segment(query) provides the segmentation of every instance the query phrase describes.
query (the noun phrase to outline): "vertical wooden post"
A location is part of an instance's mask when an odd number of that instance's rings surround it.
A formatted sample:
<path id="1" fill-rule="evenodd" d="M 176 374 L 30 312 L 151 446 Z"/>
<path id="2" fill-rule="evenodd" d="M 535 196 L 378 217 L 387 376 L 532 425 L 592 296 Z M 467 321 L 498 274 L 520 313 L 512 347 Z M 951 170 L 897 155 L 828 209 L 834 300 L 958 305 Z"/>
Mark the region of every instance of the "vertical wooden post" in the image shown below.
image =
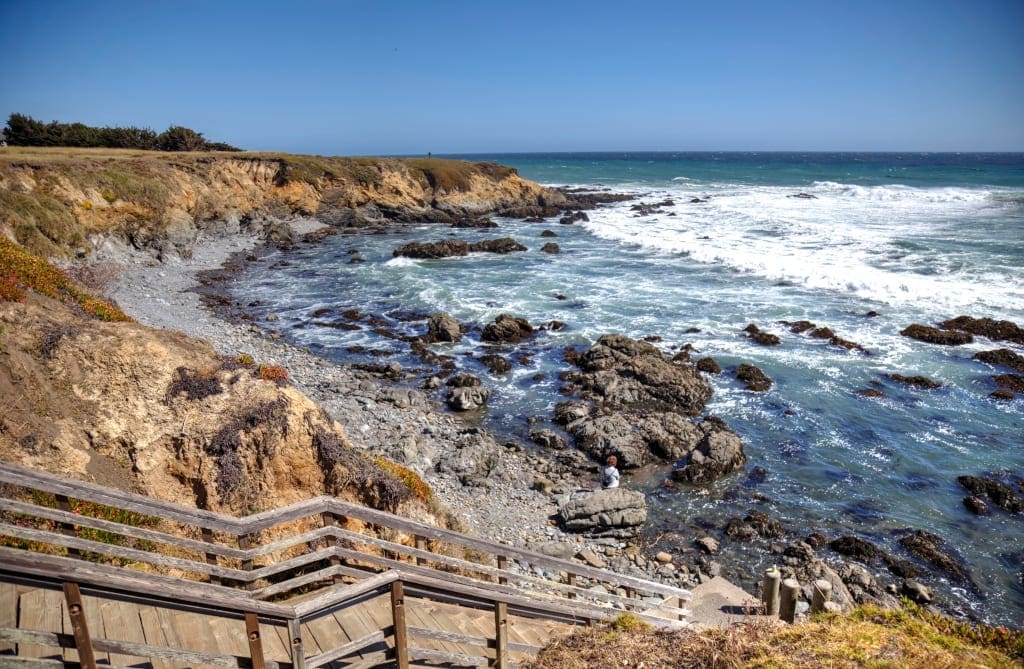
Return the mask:
<path id="1" fill-rule="evenodd" d="M 72 625 L 73 634 L 80 664 L 83 669 L 96 669 L 96 663 L 82 601 L 79 587 L 76 583 L 66 582 L 62 585 L 68 608 L 68 612 Z"/>
<path id="2" fill-rule="evenodd" d="M 495 667 L 498 669 L 508 669 L 509 665 L 508 650 L 508 627 L 507 604 L 503 602 L 495 602 L 494 608 L 495 624 L 495 638 L 496 646 Z"/>
<path id="3" fill-rule="evenodd" d="M 337 521 L 333 514 L 329 512 L 321 513 L 322 527 L 331 527 L 337 525 Z M 338 544 L 338 539 L 334 536 L 326 536 L 326 543 L 329 548 L 335 548 Z M 332 567 L 340 565 L 340 558 L 333 554 L 329 559 L 329 562 Z M 335 584 L 343 582 L 340 574 L 336 574 L 332 579 Z"/>
<path id="4" fill-rule="evenodd" d="M 427 542 L 426 538 L 418 535 L 415 538 L 415 547 L 419 550 L 427 551 Z M 417 557 L 416 560 L 416 564 L 419 566 L 424 566 L 427 564 L 427 560 L 425 558 Z"/>
<path id="5" fill-rule="evenodd" d="M 201 533 L 203 542 L 213 544 L 214 542 L 213 531 L 208 528 L 202 528 Z M 218 556 L 214 553 L 207 552 L 205 556 L 207 564 L 216 566 L 218 563 Z M 221 580 L 219 576 L 212 574 L 208 577 L 211 584 L 220 584 Z"/>
<path id="6" fill-rule="evenodd" d="M 567 579 L 568 585 L 574 587 L 576 586 L 576 574 L 570 572 Z M 567 592 L 567 597 L 570 599 L 576 599 L 577 596 L 575 592 Z"/>
<path id="7" fill-rule="evenodd" d="M 291 647 L 290 651 L 293 669 L 305 669 L 305 660 L 300 619 L 289 619 L 287 624 Z"/>
<path id="8" fill-rule="evenodd" d="M 789 623 L 793 623 L 795 619 L 796 606 L 800 589 L 799 583 L 796 579 L 790 578 L 784 580 L 781 586 L 780 619 Z"/>
<path id="9" fill-rule="evenodd" d="M 73 513 L 69 498 L 64 495 L 57 494 L 55 496 L 59 509 L 68 513 Z M 61 530 L 64 535 L 72 537 L 78 536 L 74 525 L 70 523 L 61 523 Z M 67 550 L 67 556 L 74 558 L 80 557 L 80 552 L 78 549 L 69 547 Z"/>
<path id="10" fill-rule="evenodd" d="M 251 545 L 250 535 L 247 534 L 243 535 L 239 535 L 237 539 L 238 548 L 242 550 L 248 550 Z M 253 570 L 253 559 L 243 559 L 241 566 L 242 570 L 248 572 Z M 253 589 L 255 585 L 253 581 L 249 581 L 244 583 L 244 587 L 247 591 Z"/>
<path id="11" fill-rule="evenodd" d="M 255 613 L 246 612 L 245 616 L 246 634 L 247 636 L 252 664 L 253 669 L 265 669 L 265 663 L 258 617 Z"/>
<path id="12" fill-rule="evenodd" d="M 777 567 L 774 566 L 766 570 L 764 579 L 762 582 L 762 600 L 764 607 L 764 614 L 770 616 L 778 615 L 779 609 L 779 599 L 781 580 L 781 573 Z"/>
<path id="13" fill-rule="evenodd" d="M 826 603 L 830 601 L 832 590 L 832 584 L 826 580 L 821 579 L 815 581 L 813 585 L 811 609 L 811 613 L 820 613 L 825 611 L 826 607 Z"/>
<path id="14" fill-rule="evenodd" d="M 503 570 L 507 569 L 508 561 L 507 557 L 503 555 L 497 555 L 497 566 L 499 570 Z M 504 585 L 508 583 L 508 579 L 504 575 L 500 575 L 496 578 L 498 583 Z"/>
<path id="15" fill-rule="evenodd" d="M 630 586 L 626 586 L 625 591 L 626 589 L 626 599 L 634 599 L 636 596 L 636 591 L 634 587 Z M 636 605 L 631 605 L 629 610 L 636 610 Z"/>
<path id="16" fill-rule="evenodd" d="M 391 588 L 391 602 L 394 632 L 396 663 L 398 669 L 409 669 L 408 643 L 405 612 L 404 589 L 401 581 L 394 581 Z"/>

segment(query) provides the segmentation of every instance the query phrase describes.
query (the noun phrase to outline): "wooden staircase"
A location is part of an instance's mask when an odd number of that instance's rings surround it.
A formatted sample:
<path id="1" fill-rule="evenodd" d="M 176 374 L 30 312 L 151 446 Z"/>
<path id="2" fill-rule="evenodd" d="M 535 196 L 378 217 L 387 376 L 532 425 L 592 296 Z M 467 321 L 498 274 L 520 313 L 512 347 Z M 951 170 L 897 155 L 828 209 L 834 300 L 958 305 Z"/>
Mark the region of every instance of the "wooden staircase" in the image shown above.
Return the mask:
<path id="1" fill-rule="evenodd" d="M 302 669 L 320 667 L 512 667 L 534 656 L 554 635 L 629 611 L 659 627 L 685 627 L 687 591 L 471 537 L 327 497 L 322 497 L 239 519 L 62 478 L 0 462 L 0 667 L 273 667 Z"/>

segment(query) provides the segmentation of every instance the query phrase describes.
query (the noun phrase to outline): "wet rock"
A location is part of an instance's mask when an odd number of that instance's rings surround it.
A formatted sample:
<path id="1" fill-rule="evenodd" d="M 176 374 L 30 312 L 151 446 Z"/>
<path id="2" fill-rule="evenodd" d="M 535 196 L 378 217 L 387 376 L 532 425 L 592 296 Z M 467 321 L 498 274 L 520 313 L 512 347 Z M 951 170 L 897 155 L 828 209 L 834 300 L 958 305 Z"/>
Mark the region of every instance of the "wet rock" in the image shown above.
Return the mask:
<path id="1" fill-rule="evenodd" d="M 471 374 L 461 374 L 452 376 L 446 381 L 445 385 L 452 387 L 477 387 L 481 386 L 481 382 L 479 378 Z"/>
<path id="2" fill-rule="evenodd" d="M 911 534 L 899 539 L 899 543 L 912 555 L 929 565 L 963 582 L 970 582 L 970 576 L 966 568 L 955 558 L 943 549 L 945 541 L 938 536 L 922 530 L 918 530 Z"/>
<path id="3" fill-rule="evenodd" d="M 720 543 L 712 537 L 706 536 L 696 540 L 696 545 L 706 553 L 710 555 L 718 554 L 720 550 Z"/>
<path id="4" fill-rule="evenodd" d="M 426 343 L 439 342 L 449 342 L 453 343 L 461 341 L 462 336 L 461 328 L 459 324 L 454 318 L 447 314 L 442 312 L 436 312 L 429 317 L 427 325 L 427 333 L 425 339 Z"/>
<path id="5" fill-rule="evenodd" d="M 928 587 L 913 579 L 907 579 L 902 582 L 901 594 L 907 597 L 918 604 L 927 604 L 931 602 L 933 598 L 932 591 Z"/>
<path id="6" fill-rule="evenodd" d="M 880 551 L 872 544 L 864 540 L 854 536 L 843 536 L 828 543 L 829 547 L 836 552 L 868 565 L 872 564 L 880 556 Z"/>
<path id="7" fill-rule="evenodd" d="M 545 238 L 551 238 L 558 237 L 557 233 L 551 230 L 546 229 L 540 233 L 540 237 Z"/>
<path id="8" fill-rule="evenodd" d="M 548 429 L 541 429 L 530 432 L 530 440 L 535 443 L 543 447 L 558 450 L 563 450 L 569 447 L 565 439 L 552 430 Z"/>
<path id="9" fill-rule="evenodd" d="M 545 244 L 541 247 L 541 251 L 546 253 L 553 254 L 560 254 L 560 248 L 558 244 L 551 242 Z"/>
<path id="10" fill-rule="evenodd" d="M 558 508 L 559 518 L 567 531 L 580 532 L 595 536 L 632 537 L 636 535 L 647 520 L 647 504 L 643 493 L 622 488 L 612 488 L 575 493 L 561 501 Z"/>
<path id="11" fill-rule="evenodd" d="M 792 333 L 799 334 L 803 333 L 816 327 L 815 323 L 805 320 L 804 320 L 794 322 L 782 321 L 782 324 L 787 326 Z"/>
<path id="12" fill-rule="evenodd" d="M 393 250 L 393 257 L 407 257 L 417 259 L 437 259 L 458 256 L 466 256 L 469 251 L 469 244 L 461 240 L 446 240 L 435 242 L 412 242 Z"/>
<path id="13" fill-rule="evenodd" d="M 570 225 L 578 221 L 589 221 L 589 218 L 585 212 L 581 211 L 578 211 L 562 217 L 559 221 L 560 224 L 565 225 Z"/>
<path id="14" fill-rule="evenodd" d="M 470 217 L 464 217 L 466 218 L 461 218 L 450 224 L 452 228 L 486 229 L 498 228 L 498 223 L 487 217 L 474 218 Z"/>
<path id="15" fill-rule="evenodd" d="M 866 388 L 857 391 L 857 394 L 865 397 L 876 398 L 885 397 L 885 393 L 879 389 L 873 388 Z"/>
<path id="16" fill-rule="evenodd" d="M 648 449 L 660 458 L 669 461 L 676 461 L 688 456 L 691 451 L 697 447 L 704 435 L 700 428 L 689 419 L 676 413 L 653 413 L 642 416 L 636 423 L 636 428 Z"/>
<path id="17" fill-rule="evenodd" d="M 989 318 L 975 318 L 964 315 L 940 323 L 940 327 L 947 329 L 959 330 L 988 338 L 994 341 L 1009 341 L 1024 345 L 1024 330 L 1013 322 L 1004 320 L 999 321 Z"/>
<path id="18" fill-rule="evenodd" d="M 490 240 L 486 240 L 469 244 L 469 252 L 487 252 L 501 254 L 507 254 L 513 252 L 520 252 L 529 250 L 526 247 L 509 237 Z"/>
<path id="19" fill-rule="evenodd" d="M 447 405 L 454 411 L 472 411 L 485 407 L 490 395 L 490 389 L 483 387 L 464 387 L 453 387 L 446 398 Z"/>
<path id="20" fill-rule="evenodd" d="M 989 397 L 996 400 L 1001 401 L 1011 401 L 1016 399 L 1016 394 L 1010 390 L 1004 389 L 998 389 L 990 393 Z"/>
<path id="21" fill-rule="evenodd" d="M 1024 376 L 1012 374 L 1004 374 L 993 376 L 993 379 L 998 386 L 1016 393 L 1024 393 Z"/>
<path id="22" fill-rule="evenodd" d="M 556 320 L 552 320 L 545 325 L 540 328 L 541 330 L 552 331 L 560 331 L 566 327 L 566 323 Z"/>
<path id="23" fill-rule="evenodd" d="M 706 357 L 697 360 L 696 367 L 699 371 L 714 375 L 720 374 L 723 371 L 716 361 L 711 357 Z"/>
<path id="24" fill-rule="evenodd" d="M 798 192 L 798 193 L 787 195 L 788 198 L 801 199 L 818 199 L 815 195 L 804 192 Z"/>
<path id="25" fill-rule="evenodd" d="M 746 389 L 757 392 L 766 392 L 771 388 L 772 380 L 768 377 L 757 366 L 746 364 L 741 364 L 736 370 L 735 374 L 737 379 L 745 383 Z"/>
<path id="26" fill-rule="evenodd" d="M 591 414 L 591 406 L 584 402 L 569 401 L 556 404 L 554 411 L 554 418 L 555 422 L 563 426 L 586 417 Z"/>
<path id="27" fill-rule="evenodd" d="M 943 330 L 933 327 L 916 324 L 912 324 L 900 332 L 900 335 L 929 343 L 952 346 L 957 346 L 973 342 L 973 337 L 970 333 L 957 331 Z"/>
<path id="28" fill-rule="evenodd" d="M 531 337 L 535 331 L 527 320 L 507 314 L 502 314 L 497 317 L 494 322 L 485 326 L 481 335 L 481 341 L 497 343 L 515 343 Z"/>
<path id="29" fill-rule="evenodd" d="M 507 359 L 500 355 L 496 354 L 486 354 L 478 358 L 489 370 L 492 374 L 504 374 L 512 370 L 512 364 Z"/>
<path id="30" fill-rule="evenodd" d="M 742 540 L 751 540 L 758 537 L 768 539 L 781 537 L 785 535 L 785 531 L 780 522 L 770 518 L 767 514 L 755 510 L 749 512 L 743 519 L 733 518 L 728 521 L 725 528 L 725 534 L 732 538 Z"/>
<path id="31" fill-rule="evenodd" d="M 746 458 L 740 438 L 718 419 L 708 418 L 699 425 L 704 436 L 695 449 L 690 452 L 683 466 L 672 471 L 673 480 L 689 483 L 701 484 L 715 481 L 742 468 L 746 461 Z"/>
<path id="32" fill-rule="evenodd" d="M 1003 348 L 995 350 L 982 351 L 975 354 L 971 358 L 991 365 L 995 365 L 1007 367 L 1016 371 L 1024 373 L 1024 357 L 1007 348 Z"/>
<path id="33" fill-rule="evenodd" d="M 639 467 L 650 460 L 649 450 L 640 433 L 635 430 L 630 420 L 620 412 L 610 414 L 584 418 L 567 425 L 566 429 L 574 438 L 576 447 L 597 461 L 602 461 L 610 454 L 618 456 L 620 468 L 626 469 Z"/>
<path id="34" fill-rule="evenodd" d="M 967 496 L 963 498 L 963 504 L 965 508 L 976 515 L 984 515 L 988 513 L 988 505 L 984 500 L 976 496 Z"/>
<path id="35" fill-rule="evenodd" d="M 889 379 L 899 383 L 921 389 L 934 389 L 941 388 L 942 384 L 920 375 L 910 376 L 905 376 L 897 373 L 887 374 Z"/>
<path id="36" fill-rule="evenodd" d="M 777 335 L 767 332 L 761 331 L 755 324 L 748 324 L 744 330 L 747 334 L 748 338 L 756 343 L 767 346 L 774 346 L 780 344 L 780 340 Z"/>
<path id="37" fill-rule="evenodd" d="M 997 507 L 1012 513 L 1024 513 L 1024 498 L 1016 494 L 1012 488 L 1001 482 L 991 478 L 970 476 L 959 476 L 956 482 L 976 497 L 988 497 Z"/>

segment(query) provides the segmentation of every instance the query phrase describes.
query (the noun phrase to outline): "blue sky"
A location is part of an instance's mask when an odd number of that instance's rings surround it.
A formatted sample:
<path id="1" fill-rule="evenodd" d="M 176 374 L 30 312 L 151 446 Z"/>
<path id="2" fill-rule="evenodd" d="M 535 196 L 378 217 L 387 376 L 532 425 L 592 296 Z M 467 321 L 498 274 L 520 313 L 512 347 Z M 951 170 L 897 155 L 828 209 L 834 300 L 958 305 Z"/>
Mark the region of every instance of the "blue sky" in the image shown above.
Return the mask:
<path id="1" fill-rule="evenodd" d="M 366 154 L 605 150 L 1024 150 L 1024 4 L 1022 0 L 791 2 L 497 2 L 393 1 L 244 2 L 135 0 L 128 2 L 0 0 L 0 116 L 19 111 L 42 120 L 80 121 L 94 125 L 190 126 L 211 138 L 253 149 L 332 154 Z"/>

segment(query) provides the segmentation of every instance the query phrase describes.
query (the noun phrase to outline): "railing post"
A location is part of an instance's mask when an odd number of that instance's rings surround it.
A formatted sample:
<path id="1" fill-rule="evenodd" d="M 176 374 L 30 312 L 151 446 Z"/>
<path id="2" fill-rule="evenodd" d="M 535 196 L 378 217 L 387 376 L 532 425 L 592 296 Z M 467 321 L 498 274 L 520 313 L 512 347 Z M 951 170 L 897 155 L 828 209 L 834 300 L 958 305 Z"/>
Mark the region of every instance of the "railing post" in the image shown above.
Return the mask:
<path id="1" fill-rule="evenodd" d="M 415 538 L 415 548 L 419 550 L 427 550 L 427 542 L 426 538 L 422 536 L 416 535 Z M 417 557 L 415 561 L 417 566 L 424 566 L 427 564 L 427 560 L 421 557 Z"/>
<path id="2" fill-rule="evenodd" d="M 250 534 L 244 534 L 239 536 L 238 534 L 237 541 L 238 548 L 242 550 L 248 550 L 251 545 Z M 252 571 L 253 567 L 253 560 L 249 558 L 242 560 L 241 569 L 247 572 Z M 254 583 L 251 581 L 247 581 L 244 585 L 245 590 L 250 590 L 254 588 Z"/>
<path id="3" fill-rule="evenodd" d="M 764 608 L 764 615 L 770 616 L 774 616 L 778 615 L 779 609 L 779 597 L 781 581 L 781 573 L 777 567 L 774 566 L 766 570 L 764 579 L 762 582 L 762 600 Z"/>
<path id="4" fill-rule="evenodd" d="M 576 586 L 576 574 L 569 572 L 567 578 L 567 582 L 569 586 L 574 587 Z M 568 599 L 576 599 L 577 596 L 575 592 L 568 592 L 567 595 Z"/>
<path id="5" fill-rule="evenodd" d="M 213 530 L 203 527 L 201 531 L 202 540 L 207 543 L 214 544 Z M 207 564 L 216 566 L 218 563 L 218 554 L 206 552 L 205 556 Z M 221 580 L 219 576 L 212 574 L 208 577 L 211 584 L 220 584 Z"/>
<path id="6" fill-rule="evenodd" d="M 290 651 L 293 669 L 305 669 L 305 659 L 300 619 L 289 619 L 287 624 L 290 641 Z"/>
<path id="7" fill-rule="evenodd" d="M 408 643 L 404 599 L 404 588 L 401 581 L 393 581 L 391 588 L 391 603 L 394 633 L 396 664 L 398 669 L 408 669 L 409 665 Z"/>
<path id="8" fill-rule="evenodd" d="M 495 640 L 496 646 L 495 667 L 498 669 L 508 669 L 509 665 L 508 650 L 508 631 L 507 604 L 503 602 L 495 602 L 494 610 L 495 622 Z"/>
<path id="9" fill-rule="evenodd" d="M 321 515 L 322 527 L 329 527 L 337 525 L 337 521 L 333 513 L 324 511 Z M 332 549 L 338 545 L 338 538 L 333 536 L 326 537 L 327 546 Z M 331 556 L 328 561 L 332 567 L 340 565 L 341 561 L 339 557 L 335 556 Z M 342 576 L 339 574 L 333 577 L 332 581 L 336 584 L 342 582 Z"/>
<path id="10" fill-rule="evenodd" d="M 55 496 L 59 509 L 67 513 L 73 513 L 69 498 L 65 495 L 57 494 Z M 70 523 L 60 523 L 61 530 L 64 535 L 72 537 L 76 537 L 77 533 L 74 525 Z M 67 557 L 77 558 L 80 557 L 80 551 L 75 548 L 67 547 Z"/>
<path id="11" fill-rule="evenodd" d="M 832 585 L 828 580 L 821 579 L 815 581 L 813 585 L 811 609 L 811 613 L 820 613 L 826 611 L 826 604 L 830 601 L 832 590 Z"/>
<path id="12" fill-rule="evenodd" d="M 246 612 L 245 619 L 246 631 L 252 663 L 253 669 L 265 669 L 265 663 L 258 617 L 255 613 Z"/>
<path id="13" fill-rule="evenodd" d="M 508 563 L 508 558 L 503 555 L 497 555 L 497 568 L 504 571 L 507 567 Z M 498 584 L 504 585 L 508 583 L 508 579 L 503 575 L 498 575 L 497 580 Z"/>
<path id="14" fill-rule="evenodd" d="M 73 634 L 80 664 L 83 669 L 96 669 L 96 663 L 82 601 L 79 587 L 76 583 L 66 582 L 62 585 L 68 608 L 68 612 L 72 625 Z"/>
<path id="15" fill-rule="evenodd" d="M 636 590 L 631 586 L 626 586 L 625 590 L 627 599 L 632 599 L 636 598 Z M 632 610 L 636 610 L 637 607 L 634 605 L 632 605 Z"/>
<path id="16" fill-rule="evenodd" d="M 781 594 L 780 611 L 779 615 L 782 620 L 789 623 L 793 623 L 795 619 L 796 606 L 800 588 L 799 582 L 795 579 L 789 578 L 782 581 Z"/>

